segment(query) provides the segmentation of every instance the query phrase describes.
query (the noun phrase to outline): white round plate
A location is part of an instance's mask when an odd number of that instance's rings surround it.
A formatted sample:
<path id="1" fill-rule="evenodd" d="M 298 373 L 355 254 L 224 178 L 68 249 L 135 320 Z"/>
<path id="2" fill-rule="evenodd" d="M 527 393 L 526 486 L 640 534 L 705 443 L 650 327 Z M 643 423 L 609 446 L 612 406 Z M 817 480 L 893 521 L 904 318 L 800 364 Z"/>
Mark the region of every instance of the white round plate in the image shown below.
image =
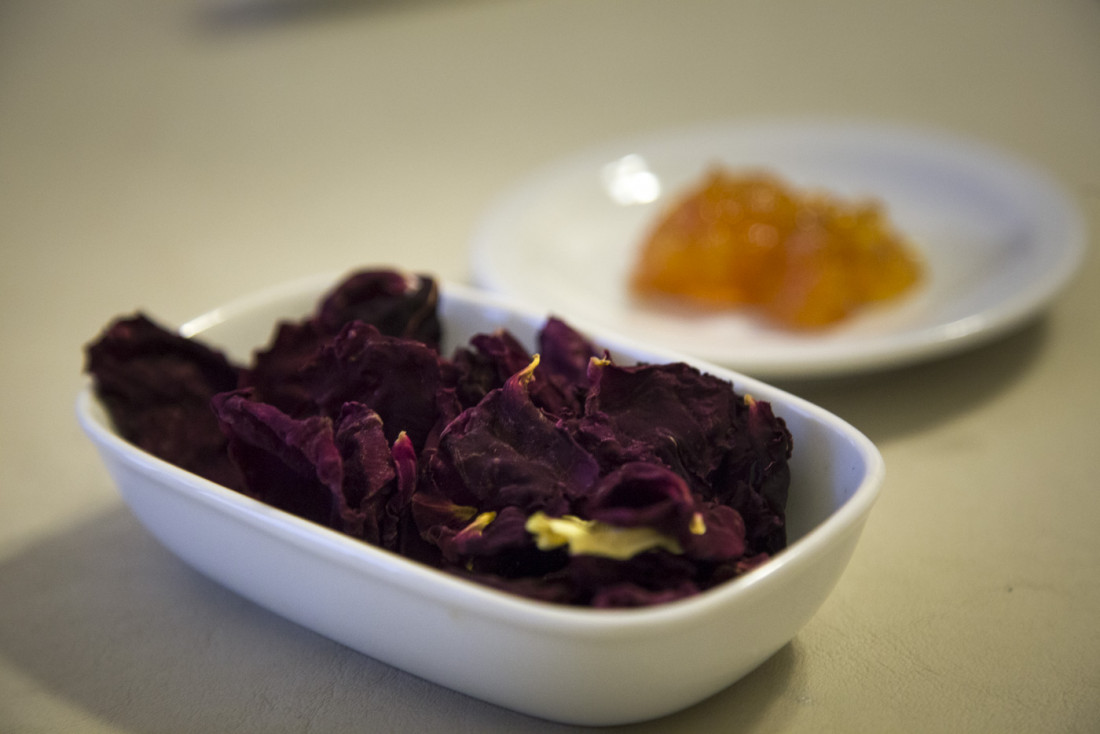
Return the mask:
<path id="1" fill-rule="evenodd" d="M 492 206 L 473 236 L 473 275 L 479 286 L 499 291 L 577 323 L 616 332 L 763 377 L 810 377 L 836 375 L 900 365 L 972 347 L 1019 324 L 1045 306 L 1070 278 L 1082 259 L 1085 237 L 1083 218 L 1060 187 L 1040 172 L 980 144 L 925 131 L 850 122 L 787 122 L 706 125 L 618 142 L 574 156 L 535 173 Z M 645 234 L 668 203 L 717 163 L 735 170 L 765 168 L 799 187 L 827 190 L 843 197 L 872 198 L 884 203 L 890 220 L 913 241 L 927 263 L 928 276 L 919 291 L 893 304 L 861 312 L 835 328 L 810 334 L 773 328 L 745 313 L 688 314 L 641 303 L 628 292 L 627 279 Z"/>

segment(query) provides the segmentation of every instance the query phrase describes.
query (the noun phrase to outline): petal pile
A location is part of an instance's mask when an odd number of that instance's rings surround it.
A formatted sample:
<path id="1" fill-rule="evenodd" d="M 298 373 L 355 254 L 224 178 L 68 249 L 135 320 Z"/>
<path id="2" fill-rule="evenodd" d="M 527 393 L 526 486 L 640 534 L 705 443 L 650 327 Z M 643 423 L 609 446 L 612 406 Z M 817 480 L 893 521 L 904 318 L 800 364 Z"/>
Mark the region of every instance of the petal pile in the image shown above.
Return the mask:
<path id="1" fill-rule="evenodd" d="M 793 439 L 767 403 L 737 393 L 731 384 L 686 364 L 618 365 L 560 318 L 550 318 L 538 334 L 534 354 L 508 331 L 477 335 L 447 358 L 440 354 L 441 328 L 436 281 L 391 270 L 366 270 L 351 274 L 323 297 L 315 313 L 301 321 L 276 323 L 271 340 L 247 365 L 234 365 L 216 349 L 176 335 L 140 313 L 114 321 L 86 350 L 86 370 L 120 435 L 153 454 L 218 483 L 333 530 L 485 585 L 542 601 L 593 607 L 646 606 L 692 596 L 754 568 L 786 546 L 785 513 Z"/>

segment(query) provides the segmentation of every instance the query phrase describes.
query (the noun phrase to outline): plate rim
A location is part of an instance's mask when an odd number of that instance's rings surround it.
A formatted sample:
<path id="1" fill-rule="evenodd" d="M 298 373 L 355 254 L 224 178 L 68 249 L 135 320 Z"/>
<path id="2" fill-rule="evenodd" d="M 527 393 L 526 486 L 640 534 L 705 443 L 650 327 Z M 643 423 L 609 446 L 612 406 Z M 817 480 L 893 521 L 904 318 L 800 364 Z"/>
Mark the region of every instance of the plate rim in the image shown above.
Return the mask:
<path id="1" fill-rule="evenodd" d="M 476 286 L 505 295 L 539 309 L 556 306 L 531 299 L 501 271 L 496 256 L 510 229 L 533 200 L 571 178 L 627 155 L 683 146 L 685 141 L 767 135 L 772 137 L 822 135 L 832 140 L 862 137 L 879 150 L 902 143 L 958 161 L 959 171 L 1008 174 L 1013 189 L 1024 188 L 1042 204 L 1033 208 L 1064 233 L 1059 241 L 1039 244 L 1052 255 L 1044 269 L 1027 280 L 1025 289 L 962 316 L 844 343 L 845 352 L 813 346 L 788 350 L 786 355 L 762 357 L 703 348 L 690 350 L 691 355 L 730 369 L 766 379 L 835 377 L 893 368 L 947 356 L 982 345 L 1016 328 L 1045 309 L 1071 281 L 1083 263 L 1088 235 L 1084 215 L 1067 188 L 1045 171 L 1015 153 L 941 128 L 838 116 L 818 117 L 731 118 L 644 132 L 583 147 L 530 170 L 493 198 L 476 222 L 469 239 L 471 276 Z M 589 318 L 584 313 L 562 308 L 562 315 L 581 326 L 636 336 L 614 323 Z M 679 344 L 667 347 L 683 352 L 685 347 Z"/>

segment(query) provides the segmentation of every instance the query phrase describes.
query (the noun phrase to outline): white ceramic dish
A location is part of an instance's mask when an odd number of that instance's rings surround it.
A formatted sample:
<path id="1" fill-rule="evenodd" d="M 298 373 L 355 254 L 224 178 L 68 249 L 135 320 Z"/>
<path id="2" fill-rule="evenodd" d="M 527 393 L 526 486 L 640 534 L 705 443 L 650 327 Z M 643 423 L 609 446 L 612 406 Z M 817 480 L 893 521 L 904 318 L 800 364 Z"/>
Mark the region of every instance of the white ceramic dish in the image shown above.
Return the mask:
<path id="1" fill-rule="evenodd" d="M 749 378 L 705 366 L 772 406 L 787 422 L 796 442 L 789 512 L 790 546 L 764 566 L 734 581 L 693 598 L 656 607 L 630 610 L 577 609 L 531 601 L 463 581 L 302 520 L 178 469 L 135 448 L 115 433 L 90 388 L 78 396 L 77 415 L 134 514 L 165 546 L 201 572 L 272 611 L 375 658 L 458 691 L 537 717 L 578 724 L 607 725 L 650 719 L 682 709 L 728 686 L 789 642 L 827 596 L 847 564 L 882 483 L 884 469 L 880 453 L 860 432 L 820 408 Z M 180 331 L 221 347 L 238 360 L 248 360 L 253 349 L 266 343 L 276 319 L 303 316 L 335 278 L 313 278 L 263 293 L 194 319 Z M 452 285 L 443 288 L 441 311 L 447 334 L 447 350 L 478 332 L 505 327 L 529 342 L 545 315 L 518 308 L 496 297 Z M 671 361 L 676 356 L 594 333 L 619 360 Z"/>
<path id="2" fill-rule="evenodd" d="M 1085 236 L 1082 216 L 1059 187 L 1041 173 L 982 145 L 928 132 L 848 122 L 781 122 L 722 124 L 685 129 L 615 143 L 581 153 L 534 173 L 492 206 L 473 236 L 473 272 L 477 283 L 561 315 L 580 325 L 598 326 L 766 378 L 825 376 L 895 366 L 972 347 L 1005 331 L 1037 312 L 1062 288 L 1082 259 Z M 930 278 L 920 292 L 892 306 L 866 311 L 827 333 L 799 334 L 772 328 L 744 314 L 684 315 L 640 303 L 627 292 L 627 278 L 644 236 L 669 201 L 716 163 L 735 169 L 769 169 L 801 187 L 822 188 L 844 196 L 879 198 L 898 228 L 911 237 L 927 261 Z"/>

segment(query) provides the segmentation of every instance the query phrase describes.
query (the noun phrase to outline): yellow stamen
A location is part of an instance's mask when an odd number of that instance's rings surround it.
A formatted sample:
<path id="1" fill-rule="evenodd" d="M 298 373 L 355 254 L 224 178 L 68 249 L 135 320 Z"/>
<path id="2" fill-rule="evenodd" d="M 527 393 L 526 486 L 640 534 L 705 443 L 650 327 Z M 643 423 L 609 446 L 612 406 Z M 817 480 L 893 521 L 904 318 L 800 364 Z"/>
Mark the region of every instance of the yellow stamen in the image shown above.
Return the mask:
<path id="1" fill-rule="evenodd" d="M 530 382 L 534 379 L 534 372 L 540 362 L 540 354 L 534 354 L 532 360 L 526 368 L 517 373 L 516 377 L 520 384 L 525 387 Z"/>
<path id="2" fill-rule="evenodd" d="M 462 533 L 471 532 L 480 532 L 486 528 L 495 518 L 497 514 L 495 511 L 488 511 L 480 514 L 461 531 Z M 475 508 L 469 508 L 472 510 Z"/>

